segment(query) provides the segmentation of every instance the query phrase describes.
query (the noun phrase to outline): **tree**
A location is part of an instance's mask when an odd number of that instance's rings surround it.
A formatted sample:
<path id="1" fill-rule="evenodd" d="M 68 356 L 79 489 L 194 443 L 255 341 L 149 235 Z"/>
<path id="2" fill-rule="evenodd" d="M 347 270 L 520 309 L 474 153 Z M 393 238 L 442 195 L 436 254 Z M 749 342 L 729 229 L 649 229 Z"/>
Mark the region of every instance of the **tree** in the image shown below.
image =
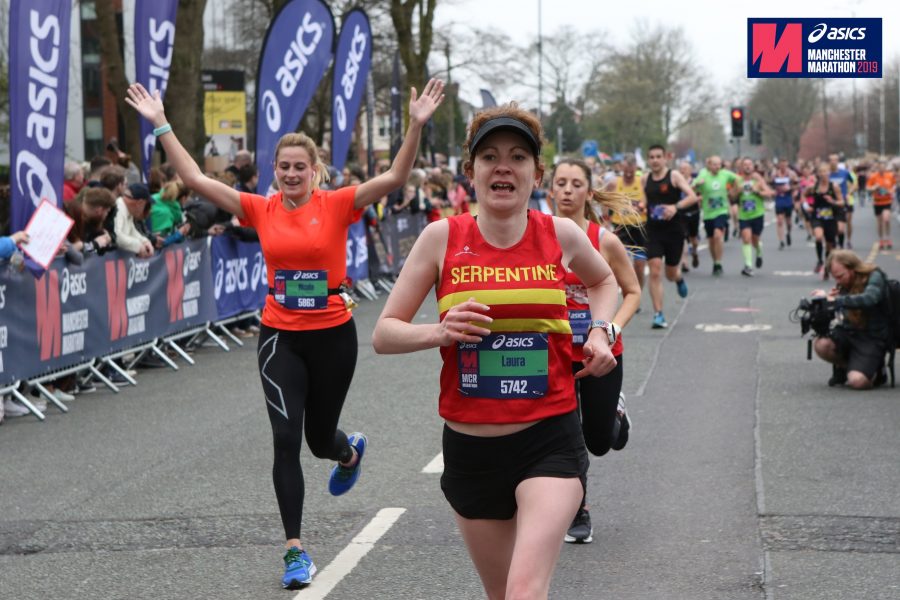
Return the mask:
<path id="1" fill-rule="evenodd" d="M 427 60 L 432 48 L 433 36 L 433 22 L 436 0 L 391 0 L 390 7 L 390 13 L 396 33 L 400 57 L 406 71 L 406 88 L 414 87 L 420 92 L 424 88 Z M 408 105 L 404 106 L 404 116 L 408 111 Z M 413 30 L 417 24 L 417 31 Z"/>
<path id="2" fill-rule="evenodd" d="M 166 114 L 183 145 L 195 157 L 202 156 L 206 139 L 203 115 L 203 89 L 201 83 L 201 76 L 203 45 L 203 15 L 206 5 L 206 0 L 180 0 L 176 22 L 176 31 L 173 48 L 173 56 L 165 98 Z"/>
<path id="3" fill-rule="evenodd" d="M 772 148 L 778 156 L 785 156 L 792 160 L 796 158 L 800 148 L 801 138 L 815 111 L 818 100 L 818 83 L 811 79 L 759 79 L 754 88 L 747 107 L 752 118 L 761 120 L 763 124 L 763 138 L 768 146 Z"/>
<path id="4" fill-rule="evenodd" d="M 141 155 L 141 142 L 139 132 L 138 114 L 125 103 L 125 91 L 129 84 L 125 74 L 124 60 L 116 18 L 116 12 L 113 0 L 96 0 L 96 10 L 102 63 L 101 72 L 107 88 L 115 99 L 118 116 L 123 120 L 125 136 L 118 140 L 120 147 L 138 163 Z"/>
<path id="5" fill-rule="evenodd" d="M 605 134 L 615 151 L 624 151 L 654 143 L 666 143 L 676 132 L 692 123 L 707 120 L 713 115 L 718 104 L 704 75 L 695 65 L 692 46 L 680 28 L 651 27 L 646 23 L 638 22 L 629 45 L 621 50 L 609 50 L 595 63 L 593 74 L 585 88 L 585 133 L 590 134 Z"/>

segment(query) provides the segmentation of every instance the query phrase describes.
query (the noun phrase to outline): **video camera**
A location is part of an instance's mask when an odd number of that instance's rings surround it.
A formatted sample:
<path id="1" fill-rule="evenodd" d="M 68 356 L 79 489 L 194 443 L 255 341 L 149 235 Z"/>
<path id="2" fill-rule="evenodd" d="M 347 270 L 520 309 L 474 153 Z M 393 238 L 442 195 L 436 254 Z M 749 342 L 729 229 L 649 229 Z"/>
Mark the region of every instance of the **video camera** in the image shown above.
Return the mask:
<path id="1" fill-rule="evenodd" d="M 800 299 L 798 307 L 790 313 L 789 317 L 792 322 L 799 322 L 801 326 L 801 335 L 805 336 L 812 330 L 814 337 L 823 337 L 828 335 L 832 327 L 832 323 L 836 317 L 836 310 L 835 303 L 821 296 Z M 812 337 L 808 342 L 808 360 L 812 360 Z"/>

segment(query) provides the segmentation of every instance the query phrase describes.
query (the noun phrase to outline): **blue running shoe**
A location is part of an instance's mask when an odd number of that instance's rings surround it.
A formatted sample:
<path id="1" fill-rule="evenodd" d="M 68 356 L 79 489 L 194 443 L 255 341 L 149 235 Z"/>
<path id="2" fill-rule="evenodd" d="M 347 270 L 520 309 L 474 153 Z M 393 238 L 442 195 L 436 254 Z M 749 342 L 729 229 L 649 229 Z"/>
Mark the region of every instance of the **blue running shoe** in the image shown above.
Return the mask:
<path id="1" fill-rule="evenodd" d="M 316 567 L 309 556 L 306 551 L 295 547 L 290 547 L 284 557 L 285 569 L 285 573 L 282 580 L 283 589 L 299 589 L 308 585 L 312 582 L 313 575 L 317 572 Z"/>
<path id="2" fill-rule="evenodd" d="M 683 278 L 676 283 L 678 295 L 682 298 L 686 298 L 688 294 L 688 288 Z"/>
<path id="3" fill-rule="evenodd" d="M 655 312 L 652 322 L 652 329 L 662 329 L 667 328 L 667 323 L 665 319 L 664 315 L 661 311 L 656 313 Z"/>
<path id="4" fill-rule="evenodd" d="M 329 492 L 336 497 L 349 491 L 354 485 L 360 476 L 361 470 L 361 462 L 363 458 L 367 443 L 367 437 L 361 433 L 357 432 L 348 436 L 348 443 L 356 450 L 358 457 L 358 462 L 352 467 L 344 467 L 339 464 L 332 469 L 329 481 Z"/>

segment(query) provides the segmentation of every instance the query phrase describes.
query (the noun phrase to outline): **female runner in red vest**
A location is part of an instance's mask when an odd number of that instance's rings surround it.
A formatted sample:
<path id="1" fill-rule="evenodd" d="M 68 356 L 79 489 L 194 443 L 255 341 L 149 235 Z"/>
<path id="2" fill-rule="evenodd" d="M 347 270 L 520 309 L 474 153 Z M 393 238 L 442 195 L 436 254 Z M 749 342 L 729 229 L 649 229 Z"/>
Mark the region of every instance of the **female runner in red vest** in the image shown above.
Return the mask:
<path id="1" fill-rule="evenodd" d="M 360 432 L 348 436 L 337 427 L 342 407 L 354 372 L 358 348 L 355 325 L 349 309 L 339 295 L 341 282 L 346 277 L 346 244 L 348 227 L 362 215 L 362 209 L 403 185 L 409 177 L 423 127 L 443 99 L 443 82 L 433 79 L 426 84 L 421 97 L 411 90 L 408 133 L 389 171 L 361 184 L 327 192 L 317 187 L 327 171 L 319 159 L 315 143 L 303 133 L 285 134 L 275 149 L 274 173 L 280 191 L 270 198 L 241 192 L 205 175 L 171 131 L 157 91 L 152 95 L 138 83 L 129 87 L 126 101 L 152 123 L 171 164 L 188 187 L 257 230 L 266 264 L 269 292 L 263 313 L 258 352 L 259 371 L 274 439 L 273 480 L 286 537 L 285 571 L 282 586 L 294 590 L 310 583 L 317 569 L 300 542 L 300 529 L 305 485 L 299 459 L 303 431 L 313 455 L 339 462 L 332 470 L 328 488 L 334 496 L 347 492 L 357 481 L 367 440 Z"/>
<path id="2" fill-rule="evenodd" d="M 587 460 L 574 391 L 571 336 L 566 305 L 564 276 L 572 268 L 584 283 L 596 324 L 584 346 L 584 368 L 574 377 L 601 376 L 616 367 L 605 330 L 617 303 L 616 282 L 608 265 L 575 223 L 528 209 L 529 197 L 544 175 L 540 151 L 542 128 L 535 116 L 513 104 L 478 113 L 469 128 L 464 172 L 474 185 L 479 209 L 477 219 L 468 213 L 428 225 L 414 245 L 375 328 L 372 341 L 378 353 L 401 353 L 439 347 L 444 362 L 440 380 L 439 413 L 445 420 L 441 485 L 489 598 L 546 598 L 564 535 L 583 498 Z M 441 322 L 434 324 L 411 323 L 432 286 L 436 287 Z"/>
<path id="3" fill-rule="evenodd" d="M 623 299 L 611 324 L 612 351 L 617 363 L 613 370 L 602 377 L 587 376 L 576 381 L 575 387 L 578 398 L 583 432 L 587 449 L 591 454 L 602 456 L 612 448 L 621 451 L 627 441 L 630 424 L 624 405 L 624 397 L 621 393 L 623 374 L 621 329 L 630 321 L 640 304 L 641 288 L 626 249 L 618 237 L 612 234 L 601 225 L 600 208 L 622 216 L 627 220 L 640 214 L 625 195 L 591 189 L 591 169 L 583 161 L 567 158 L 556 163 L 551 178 L 551 196 L 557 215 L 571 219 L 586 233 L 592 244 L 609 264 L 622 291 Z M 582 370 L 582 348 L 592 319 L 584 286 L 575 273 L 567 272 L 565 281 L 569 319 L 573 334 L 573 371 Z M 592 543 L 592 527 L 585 499 L 565 537 L 567 543 Z"/>

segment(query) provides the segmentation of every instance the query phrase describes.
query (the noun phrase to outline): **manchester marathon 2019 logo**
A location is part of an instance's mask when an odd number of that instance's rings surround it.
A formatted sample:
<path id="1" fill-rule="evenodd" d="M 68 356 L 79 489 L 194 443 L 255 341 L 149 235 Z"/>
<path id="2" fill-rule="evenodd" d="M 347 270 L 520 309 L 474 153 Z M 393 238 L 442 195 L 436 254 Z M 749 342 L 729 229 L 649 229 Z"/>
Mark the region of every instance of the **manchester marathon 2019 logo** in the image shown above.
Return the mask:
<path id="1" fill-rule="evenodd" d="M 840 18 L 820 19 L 748 18 L 748 78 L 882 78 L 882 18 Z"/>

